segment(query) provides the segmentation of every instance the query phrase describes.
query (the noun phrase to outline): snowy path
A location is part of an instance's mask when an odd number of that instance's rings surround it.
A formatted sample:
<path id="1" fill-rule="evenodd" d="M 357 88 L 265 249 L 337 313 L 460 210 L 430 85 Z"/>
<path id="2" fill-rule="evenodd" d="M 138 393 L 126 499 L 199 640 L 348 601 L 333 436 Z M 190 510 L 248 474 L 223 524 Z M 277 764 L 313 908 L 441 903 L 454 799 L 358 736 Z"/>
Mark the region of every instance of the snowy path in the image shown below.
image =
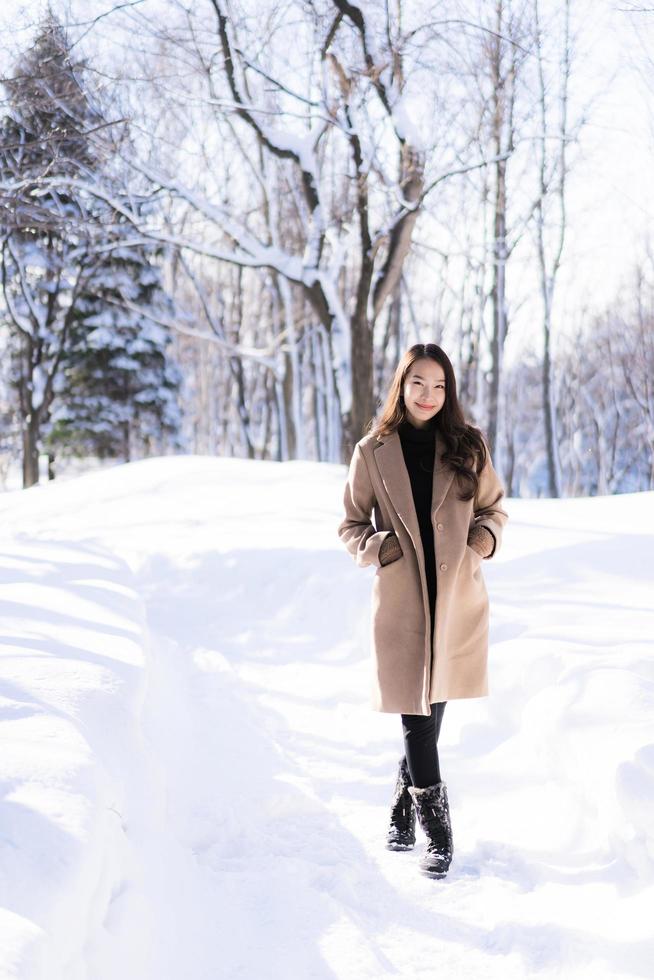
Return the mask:
<path id="1" fill-rule="evenodd" d="M 418 876 L 417 853 L 390 853 L 383 848 L 389 799 L 401 746 L 399 717 L 372 712 L 368 705 L 367 619 L 372 569 L 357 569 L 336 538 L 344 467 L 187 458 L 144 461 L 0 500 L 0 512 L 20 530 L 6 545 L 43 550 L 48 540 L 116 556 L 114 573 L 143 605 L 131 617 L 144 622 L 142 682 L 132 685 L 133 724 L 117 697 L 96 752 L 123 760 L 124 829 L 104 843 L 117 849 L 106 914 L 85 925 L 72 919 L 70 948 L 81 948 L 90 980 L 261 978 L 496 977 L 649 977 L 654 953 L 650 910 L 654 897 L 654 776 L 651 536 L 645 536 L 653 494 L 575 501 L 508 501 L 509 524 L 502 554 L 484 568 L 492 602 L 491 698 L 448 703 L 441 733 L 441 759 L 452 808 L 455 854 L 448 878 L 438 883 Z M 31 980 L 43 975 L 34 971 L 5 974 Z"/>

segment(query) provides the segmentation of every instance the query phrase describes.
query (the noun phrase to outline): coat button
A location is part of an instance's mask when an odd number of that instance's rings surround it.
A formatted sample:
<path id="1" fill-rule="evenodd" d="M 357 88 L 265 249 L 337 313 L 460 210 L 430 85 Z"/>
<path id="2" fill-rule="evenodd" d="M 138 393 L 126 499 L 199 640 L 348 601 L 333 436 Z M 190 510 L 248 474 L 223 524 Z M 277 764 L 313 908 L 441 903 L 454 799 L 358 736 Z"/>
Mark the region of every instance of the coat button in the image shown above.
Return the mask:
<path id="1" fill-rule="evenodd" d="M 443 530 L 444 526 L 443 524 L 439 522 L 436 526 L 439 531 Z"/>
<path id="2" fill-rule="evenodd" d="M 440 570 L 442 571 L 446 571 L 448 567 L 446 563 L 441 563 L 440 566 Z"/>

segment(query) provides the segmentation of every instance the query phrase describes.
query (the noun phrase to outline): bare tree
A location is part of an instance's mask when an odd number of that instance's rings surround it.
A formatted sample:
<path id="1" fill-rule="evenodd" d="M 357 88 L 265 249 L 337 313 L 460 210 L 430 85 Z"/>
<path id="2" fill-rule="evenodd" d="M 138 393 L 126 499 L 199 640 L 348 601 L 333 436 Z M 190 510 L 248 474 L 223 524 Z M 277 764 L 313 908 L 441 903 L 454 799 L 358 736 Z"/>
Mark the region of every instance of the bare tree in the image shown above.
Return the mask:
<path id="1" fill-rule="evenodd" d="M 180 23 L 157 29 L 157 43 L 191 69 L 191 91 L 165 92 L 169 118 L 186 103 L 198 124 L 197 158 L 207 159 L 207 171 L 195 182 L 186 179 L 186 168 L 170 154 L 168 167 L 130 157 L 130 164 L 167 200 L 174 219 L 169 230 L 144 225 L 132 215 L 136 233 L 170 243 L 187 254 L 187 265 L 202 257 L 271 278 L 276 294 L 273 337 L 256 350 L 239 338 L 230 344 L 236 358 L 255 358 L 268 369 L 274 365 L 279 404 L 285 404 L 287 424 L 281 441 L 285 452 L 303 452 L 305 442 L 300 404 L 302 383 L 300 350 L 305 330 L 322 339 L 312 347 L 324 359 L 327 340 L 330 358 L 317 367 L 322 390 L 337 400 L 321 416 L 319 445 L 326 448 L 328 459 L 346 457 L 374 414 L 374 328 L 387 303 L 397 296 L 416 223 L 427 196 L 451 176 L 488 165 L 474 150 L 462 159 L 450 160 L 439 170 L 408 116 L 407 97 L 413 74 L 405 67 L 410 48 L 412 67 L 424 54 L 423 46 L 416 48 L 416 28 L 403 29 L 401 5 L 374 9 L 336 0 L 302 9 L 303 26 L 312 34 L 305 61 L 290 78 L 275 44 L 261 45 L 261 17 L 255 35 L 246 12 L 234 13 L 224 0 L 209 0 L 217 26 L 212 34 L 201 14 L 176 6 Z M 225 155 L 216 169 L 215 147 L 226 136 L 244 160 L 240 174 Z M 297 327 L 298 310 L 311 310 L 312 323 Z M 181 214 L 192 233 L 179 233 Z M 197 138 L 195 127 L 183 134 L 187 142 Z M 249 208 L 242 210 L 243 194 L 248 196 Z M 270 12 L 271 32 L 276 13 Z"/>
<path id="2" fill-rule="evenodd" d="M 567 224 L 566 201 L 569 165 L 569 144 L 578 137 L 581 121 L 571 125 L 569 109 L 569 93 L 573 58 L 570 18 L 570 0 L 561 0 L 561 25 L 552 17 L 543 25 L 539 0 L 533 0 L 539 105 L 539 184 L 534 215 L 543 315 L 543 361 L 542 388 L 549 495 L 556 498 L 561 494 L 562 478 L 558 447 L 555 379 L 552 354 L 553 307 L 556 282 L 562 260 Z M 555 222 L 548 222 L 548 213 L 553 202 L 557 212 Z M 556 93 L 554 104 L 550 93 L 555 86 Z M 556 75 L 549 67 L 553 60 L 556 67 Z M 546 51 L 546 36 L 549 41 Z"/>

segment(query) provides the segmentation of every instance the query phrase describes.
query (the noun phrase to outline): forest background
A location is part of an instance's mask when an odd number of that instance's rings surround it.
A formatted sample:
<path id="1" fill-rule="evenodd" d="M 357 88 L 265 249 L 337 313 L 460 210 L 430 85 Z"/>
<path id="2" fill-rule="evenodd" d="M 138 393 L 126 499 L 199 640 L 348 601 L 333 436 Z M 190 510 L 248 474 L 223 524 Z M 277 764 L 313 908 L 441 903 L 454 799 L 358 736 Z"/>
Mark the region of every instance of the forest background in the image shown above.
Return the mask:
<path id="1" fill-rule="evenodd" d="M 173 453 L 345 462 L 375 414 L 403 349 L 416 341 L 441 343 L 454 363 L 463 410 L 489 437 L 496 467 L 512 496 L 577 496 L 654 488 L 654 247 L 648 230 L 654 207 L 651 185 L 654 8 L 634 3 L 541 0 L 249 2 L 159 0 L 3 5 L 0 128 L 0 478 L 9 487 L 16 475 L 25 487 L 80 466 Z"/>

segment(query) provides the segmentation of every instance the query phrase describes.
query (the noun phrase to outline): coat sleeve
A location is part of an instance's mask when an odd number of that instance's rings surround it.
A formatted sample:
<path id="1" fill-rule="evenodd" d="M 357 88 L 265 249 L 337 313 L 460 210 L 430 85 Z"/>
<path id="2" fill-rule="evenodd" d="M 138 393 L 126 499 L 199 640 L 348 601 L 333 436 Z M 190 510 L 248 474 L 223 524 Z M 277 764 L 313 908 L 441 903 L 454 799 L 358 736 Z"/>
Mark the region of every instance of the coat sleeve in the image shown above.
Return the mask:
<path id="1" fill-rule="evenodd" d="M 393 532 L 387 530 L 376 531 L 370 519 L 375 503 L 374 493 L 365 459 L 358 443 L 354 449 L 350 464 L 343 500 L 345 515 L 338 528 L 338 533 L 345 546 L 359 566 L 375 565 L 380 567 L 379 552 L 383 540 Z"/>
<path id="2" fill-rule="evenodd" d="M 474 518 L 475 524 L 482 525 L 490 531 L 495 541 L 494 548 L 484 560 L 492 558 L 497 552 L 501 544 L 503 527 L 508 520 L 508 515 L 502 506 L 504 495 L 504 488 L 498 476 L 493 467 L 489 448 L 486 443 L 486 462 L 479 476 L 479 484 L 474 503 Z"/>

